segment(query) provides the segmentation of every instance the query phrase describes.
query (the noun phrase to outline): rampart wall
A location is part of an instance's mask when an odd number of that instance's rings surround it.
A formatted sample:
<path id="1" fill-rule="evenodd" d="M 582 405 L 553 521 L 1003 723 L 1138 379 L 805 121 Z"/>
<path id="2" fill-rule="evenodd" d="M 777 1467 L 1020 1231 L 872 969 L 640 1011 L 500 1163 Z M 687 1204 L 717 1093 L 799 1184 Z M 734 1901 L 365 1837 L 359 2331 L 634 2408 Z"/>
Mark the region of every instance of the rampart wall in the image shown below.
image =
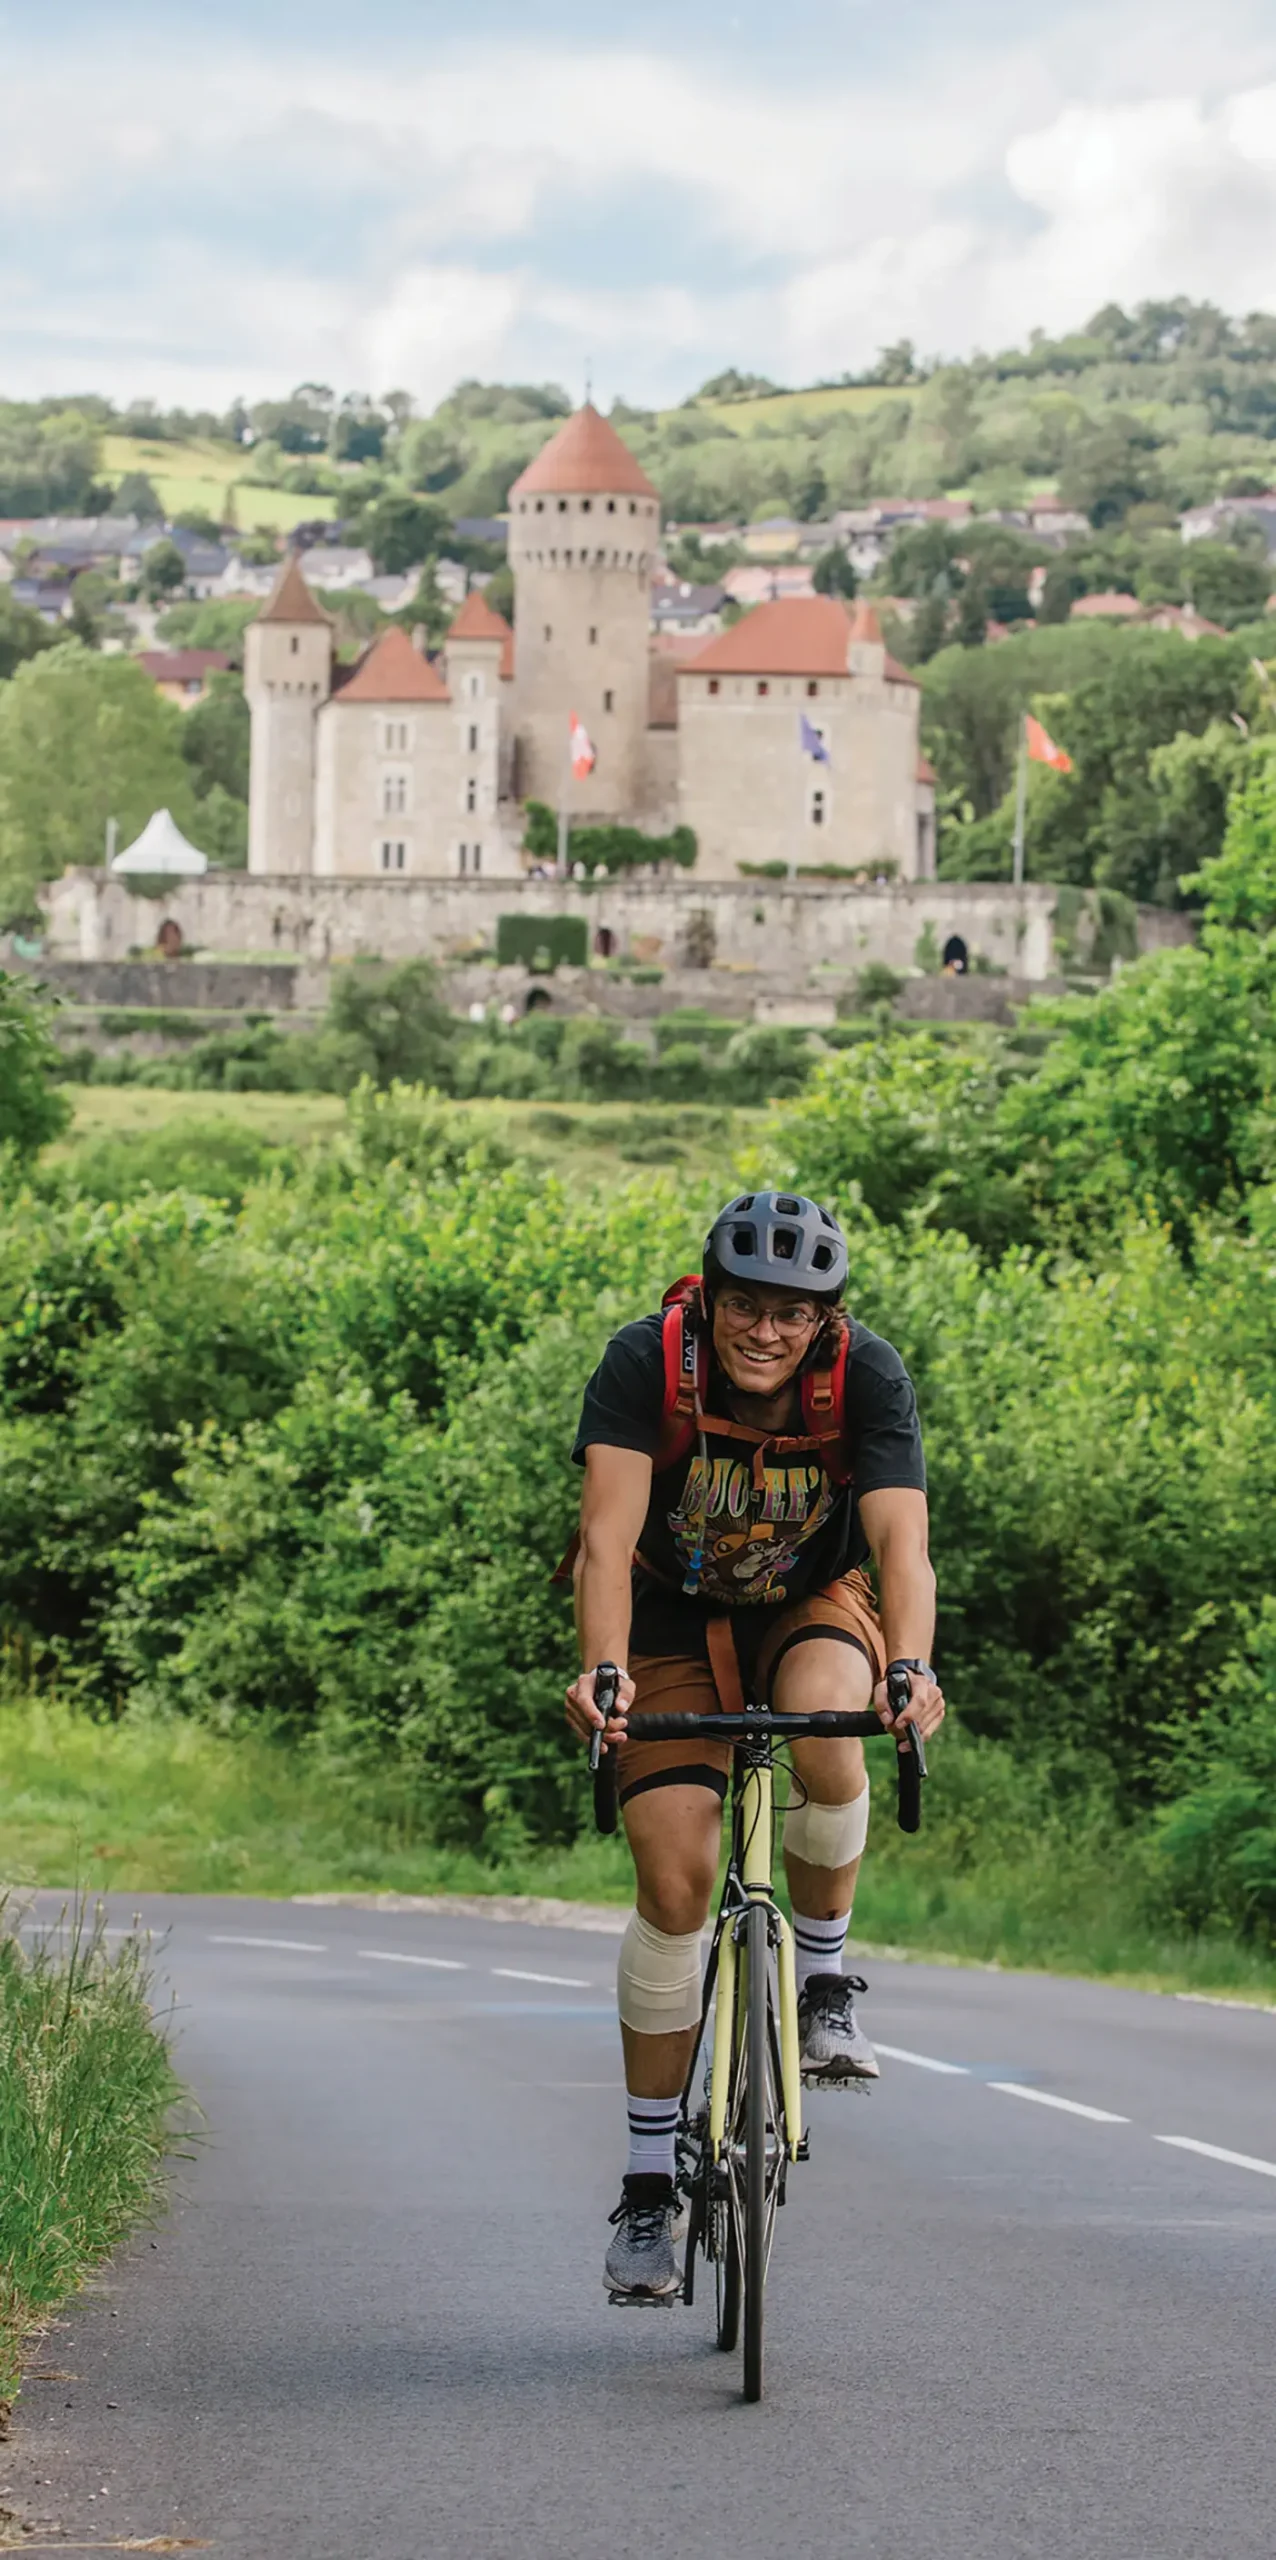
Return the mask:
<path id="1" fill-rule="evenodd" d="M 875 960 L 905 972 L 956 932 L 975 954 L 1021 978 L 1043 980 L 1054 968 L 1054 891 L 1046 886 L 923 882 L 865 887 L 829 882 L 700 882 L 688 877 L 607 881 L 594 886 L 550 880 L 341 879 L 266 877 L 223 871 L 173 883 L 161 898 L 144 896 L 102 870 L 71 870 L 41 893 L 50 958 L 120 961 L 153 949 L 161 921 L 174 920 L 188 949 L 267 960 L 302 959 L 312 964 L 365 957 L 460 959 L 467 949 L 493 945 L 500 914 L 584 915 L 594 936 L 602 929 L 614 954 L 670 968 L 722 968 L 794 979 L 825 971 L 849 972 Z"/>

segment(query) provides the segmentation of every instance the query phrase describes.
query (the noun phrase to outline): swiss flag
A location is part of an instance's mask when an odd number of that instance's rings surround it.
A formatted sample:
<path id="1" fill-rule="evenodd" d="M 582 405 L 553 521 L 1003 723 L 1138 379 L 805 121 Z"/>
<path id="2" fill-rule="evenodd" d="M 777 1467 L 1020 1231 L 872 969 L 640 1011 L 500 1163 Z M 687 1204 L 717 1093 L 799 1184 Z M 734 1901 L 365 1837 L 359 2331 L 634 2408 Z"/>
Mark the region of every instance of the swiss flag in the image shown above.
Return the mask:
<path id="1" fill-rule="evenodd" d="M 1046 765 L 1060 772 L 1069 773 L 1073 771 L 1073 762 L 1066 752 L 1054 742 L 1040 722 L 1030 714 L 1025 714 L 1025 735 L 1026 751 L 1029 759 Z"/>
<path id="2" fill-rule="evenodd" d="M 587 731 L 574 711 L 570 716 L 570 745 L 572 773 L 577 780 L 584 780 L 594 769 L 596 758 L 595 751 Z"/>

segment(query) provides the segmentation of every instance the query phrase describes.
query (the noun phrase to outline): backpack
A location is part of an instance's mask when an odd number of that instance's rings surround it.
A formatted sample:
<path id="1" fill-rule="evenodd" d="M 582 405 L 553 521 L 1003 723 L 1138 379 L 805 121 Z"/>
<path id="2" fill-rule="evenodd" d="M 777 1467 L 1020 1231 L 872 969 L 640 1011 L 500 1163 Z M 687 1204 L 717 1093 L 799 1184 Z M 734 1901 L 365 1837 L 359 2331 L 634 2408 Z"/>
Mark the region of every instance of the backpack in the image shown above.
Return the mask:
<path id="1" fill-rule="evenodd" d="M 688 1273 L 672 1284 L 662 1299 L 664 1398 L 660 1432 L 653 1460 L 653 1478 L 668 1470 L 687 1454 L 705 1426 L 704 1399 L 708 1387 L 709 1341 L 701 1275 Z M 803 1370 L 799 1380 L 803 1430 L 796 1434 L 771 1434 L 714 1413 L 710 1419 L 712 1436 L 742 1440 L 752 1447 L 754 1484 L 761 1488 L 766 1458 L 785 1457 L 805 1451 L 816 1453 L 833 1484 L 849 1484 L 853 1472 L 845 1425 L 845 1389 L 851 1329 L 840 1314 L 833 1328 L 832 1358 L 824 1365 Z M 556 1582 L 570 1580 L 579 1546 L 577 1532 L 552 1578 Z M 700 1555 L 684 1588 L 693 1592 L 698 1582 Z"/>

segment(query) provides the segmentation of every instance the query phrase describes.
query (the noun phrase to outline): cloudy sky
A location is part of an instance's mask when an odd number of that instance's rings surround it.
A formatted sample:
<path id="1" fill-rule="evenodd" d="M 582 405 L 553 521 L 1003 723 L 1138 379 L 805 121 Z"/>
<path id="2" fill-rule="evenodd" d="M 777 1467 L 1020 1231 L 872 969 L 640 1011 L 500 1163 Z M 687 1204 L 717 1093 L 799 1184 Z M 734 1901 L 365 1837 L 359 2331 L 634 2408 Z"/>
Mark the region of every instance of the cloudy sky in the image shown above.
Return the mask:
<path id="1" fill-rule="evenodd" d="M 884 341 L 908 334 L 928 352 L 958 353 L 1076 324 L 1102 301 L 1185 291 L 1237 309 L 1276 308 L 1276 8 L 1268 0 L 1060 0 L 1047 12 L 1000 0 L 691 0 L 597 1 L 435 0 L 224 0 L 197 10 L 174 0 L 0 0 L 0 397 L 85 388 L 197 405 L 285 390 L 305 377 L 377 393 L 402 385 L 430 404 L 463 374 L 544 379 L 647 402 L 679 397 L 727 362 L 796 382 L 863 365 Z"/>

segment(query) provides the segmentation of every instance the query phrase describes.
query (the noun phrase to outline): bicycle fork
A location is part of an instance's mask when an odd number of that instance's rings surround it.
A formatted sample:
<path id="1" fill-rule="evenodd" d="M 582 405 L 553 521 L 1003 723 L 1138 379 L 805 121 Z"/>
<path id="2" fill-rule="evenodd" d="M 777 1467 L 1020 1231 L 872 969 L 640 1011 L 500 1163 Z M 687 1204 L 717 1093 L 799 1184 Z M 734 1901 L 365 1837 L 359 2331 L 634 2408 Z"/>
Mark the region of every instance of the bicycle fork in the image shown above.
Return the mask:
<path id="1" fill-rule="evenodd" d="M 799 2157 L 802 2139 L 802 2097 L 794 1942 L 790 1925 L 775 1903 L 772 1878 L 773 1774 L 769 1763 L 747 1768 L 742 1781 L 739 1826 L 743 1846 L 739 1877 L 747 1903 L 761 1899 L 767 1905 L 776 1954 L 778 1993 L 780 2064 L 787 2156 L 795 2162 Z M 717 1950 L 717 1991 L 708 2128 L 711 2158 L 716 2165 L 721 2160 L 732 2080 L 731 2066 L 738 1974 L 747 1957 L 742 1957 L 736 1934 L 741 1914 L 738 1909 L 723 1926 Z"/>

